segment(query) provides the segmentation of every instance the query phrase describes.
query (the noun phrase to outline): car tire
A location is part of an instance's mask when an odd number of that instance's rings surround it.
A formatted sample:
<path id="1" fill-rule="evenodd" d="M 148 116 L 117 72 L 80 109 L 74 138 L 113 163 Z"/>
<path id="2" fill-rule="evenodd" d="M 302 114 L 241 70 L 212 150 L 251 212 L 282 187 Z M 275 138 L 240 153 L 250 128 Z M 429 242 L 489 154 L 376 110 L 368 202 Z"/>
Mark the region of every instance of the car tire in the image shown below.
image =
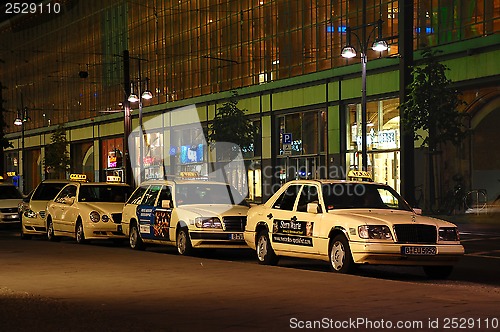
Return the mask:
<path id="1" fill-rule="evenodd" d="M 75 230 L 75 238 L 77 243 L 80 244 L 84 244 L 89 242 L 85 238 L 83 225 L 81 221 L 77 221 L 77 224 Z"/>
<path id="2" fill-rule="evenodd" d="M 329 253 L 329 257 L 330 267 L 332 271 L 339 273 L 349 273 L 353 271 L 355 267 L 355 264 L 353 260 L 348 241 L 345 236 L 341 235 L 336 235 L 333 239 L 330 244 Z"/>
<path id="3" fill-rule="evenodd" d="M 423 269 L 426 275 L 429 279 L 440 279 L 438 280 L 446 279 L 449 277 L 453 270 L 453 266 L 424 266 Z"/>
<path id="4" fill-rule="evenodd" d="M 183 255 L 187 256 L 191 255 L 193 250 L 188 230 L 186 227 L 182 227 L 177 233 L 176 244 L 177 250 L 179 255 Z"/>
<path id="5" fill-rule="evenodd" d="M 263 230 L 258 234 L 256 244 L 256 251 L 257 257 L 259 264 L 266 265 L 277 265 L 279 258 L 275 253 L 273 249 L 270 241 L 269 236 L 267 231 Z"/>
<path id="6" fill-rule="evenodd" d="M 144 242 L 143 242 L 137 227 L 136 225 L 132 225 L 130 229 L 129 240 L 129 244 L 131 249 L 136 250 L 144 250 L 145 248 Z"/>
<path id="7" fill-rule="evenodd" d="M 49 220 L 48 218 L 47 225 L 47 239 L 52 242 L 56 242 L 59 241 L 59 237 L 55 236 L 54 234 L 54 230 L 53 223 L 50 218 Z"/>
<path id="8" fill-rule="evenodd" d="M 20 238 L 23 240 L 29 240 L 33 237 L 29 234 L 24 233 L 24 227 L 21 223 L 20 236 Z"/>

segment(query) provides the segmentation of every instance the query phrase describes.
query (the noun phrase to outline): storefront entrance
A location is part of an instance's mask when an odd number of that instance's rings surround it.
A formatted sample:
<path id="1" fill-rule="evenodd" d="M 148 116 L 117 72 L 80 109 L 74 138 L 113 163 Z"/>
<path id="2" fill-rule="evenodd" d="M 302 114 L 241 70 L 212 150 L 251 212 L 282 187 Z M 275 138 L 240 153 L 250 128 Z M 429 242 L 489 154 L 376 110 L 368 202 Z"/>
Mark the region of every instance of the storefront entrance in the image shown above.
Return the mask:
<path id="1" fill-rule="evenodd" d="M 399 176 L 400 172 L 400 150 L 394 150 L 396 151 L 369 153 L 369 157 L 371 162 L 373 179 L 376 182 L 383 183 L 388 185 L 395 189 L 396 191 L 400 192 L 400 180 Z"/>
<path id="2" fill-rule="evenodd" d="M 286 182 L 291 180 L 306 179 L 317 179 L 326 177 L 325 171 L 326 169 L 325 160 L 324 156 L 296 156 L 290 157 L 279 158 L 277 167 L 280 171 L 280 184 L 282 185 Z"/>

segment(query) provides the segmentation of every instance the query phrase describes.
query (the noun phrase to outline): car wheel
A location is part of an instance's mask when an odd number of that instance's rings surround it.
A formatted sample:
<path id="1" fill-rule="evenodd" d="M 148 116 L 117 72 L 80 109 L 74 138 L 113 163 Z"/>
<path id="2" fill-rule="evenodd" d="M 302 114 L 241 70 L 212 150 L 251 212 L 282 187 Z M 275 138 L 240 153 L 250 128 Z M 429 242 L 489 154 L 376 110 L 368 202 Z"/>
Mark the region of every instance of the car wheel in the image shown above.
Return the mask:
<path id="1" fill-rule="evenodd" d="M 329 256 L 330 265 L 331 269 L 335 272 L 342 273 L 351 273 L 355 266 L 350 249 L 348 241 L 343 235 L 338 235 L 333 238 L 330 245 Z"/>
<path id="2" fill-rule="evenodd" d="M 453 270 L 453 266 L 424 266 L 423 269 L 427 277 L 431 279 L 446 279 L 449 277 Z"/>
<path id="3" fill-rule="evenodd" d="M 181 228 L 178 232 L 176 242 L 177 246 L 177 250 L 180 255 L 191 255 L 192 253 L 192 246 L 191 242 L 187 228 Z"/>
<path id="4" fill-rule="evenodd" d="M 49 219 L 47 222 L 47 239 L 50 241 L 54 242 L 59 240 L 59 238 L 58 237 L 54 235 L 54 229 L 52 221 Z"/>
<path id="5" fill-rule="evenodd" d="M 138 230 L 136 225 L 132 225 L 130 229 L 129 240 L 130 248 L 136 250 L 144 250 L 145 246 L 144 243 L 141 238 Z"/>
<path id="6" fill-rule="evenodd" d="M 20 238 L 23 240 L 28 240 L 32 238 L 33 237 L 29 234 L 26 234 L 24 231 L 24 227 L 21 223 Z"/>
<path id="7" fill-rule="evenodd" d="M 259 264 L 266 265 L 277 265 L 279 258 L 275 253 L 270 242 L 268 232 L 266 231 L 261 231 L 258 235 L 256 249 L 257 256 Z"/>
<path id="8" fill-rule="evenodd" d="M 84 244 L 88 242 L 85 238 L 83 225 L 81 221 L 78 221 L 77 224 L 75 232 L 75 238 L 77 243 L 80 244 Z"/>

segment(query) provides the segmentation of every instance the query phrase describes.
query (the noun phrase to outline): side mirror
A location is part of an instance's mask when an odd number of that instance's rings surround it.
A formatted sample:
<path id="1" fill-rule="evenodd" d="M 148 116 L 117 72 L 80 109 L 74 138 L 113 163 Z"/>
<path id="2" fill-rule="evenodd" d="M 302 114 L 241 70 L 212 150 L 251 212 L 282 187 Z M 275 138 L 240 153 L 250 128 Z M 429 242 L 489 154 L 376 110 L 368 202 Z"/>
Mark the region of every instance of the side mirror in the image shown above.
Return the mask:
<path id="1" fill-rule="evenodd" d="M 413 208 L 414 213 L 418 215 L 422 215 L 422 209 L 420 208 L 415 208 L 417 207 Z"/>
<path id="2" fill-rule="evenodd" d="M 307 213 L 311 213 L 316 214 L 320 211 L 319 206 L 319 204 L 315 202 L 312 202 L 307 204 Z"/>
<path id="3" fill-rule="evenodd" d="M 162 200 L 161 205 L 162 208 L 169 209 L 173 208 L 172 200 Z"/>

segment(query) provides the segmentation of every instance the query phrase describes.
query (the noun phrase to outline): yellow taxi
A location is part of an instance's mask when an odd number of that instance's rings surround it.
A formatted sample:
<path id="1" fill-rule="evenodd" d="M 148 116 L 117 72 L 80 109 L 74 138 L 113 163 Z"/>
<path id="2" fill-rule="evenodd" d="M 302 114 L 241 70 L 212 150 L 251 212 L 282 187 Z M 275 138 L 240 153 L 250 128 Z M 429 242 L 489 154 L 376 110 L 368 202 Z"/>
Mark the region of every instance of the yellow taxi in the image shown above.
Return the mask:
<path id="1" fill-rule="evenodd" d="M 361 264 L 377 264 L 422 266 L 429 278 L 447 278 L 452 271 L 454 263 L 464 254 L 464 249 L 460 242 L 458 229 L 454 224 L 433 218 L 421 216 L 415 212 L 397 192 L 387 185 L 372 182 L 331 180 L 296 180 L 285 183 L 265 204 L 252 207 L 248 213 L 246 230 L 244 234 L 247 244 L 256 251 L 259 264 L 277 264 L 279 256 L 299 257 L 328 261 L 332 270 L 341 273 L 348 273 Z"/>
<path id="2" fill-rule="evenodd" d="M 123 232 L 129 236 L 130 248 L 135 249 L 144 249 L 146 244 L 155 244 L 175 246 L 180 255 L 190 255 L 194 248 L 248 248 L 244 240 L 243 233 L 245 227 L 248 204 L 236 189 L 228 184 L 196 179 L 180 180 L 148 180 L 141 184 L 130 197 L 123 210 Z"/>
<path id="3" fill-rule="evenodd" d="M 48 201 L 52 200 L 65 185 L 69 183 L 69 180 L 43 180 L 26 198 L 26 200 L 21 211 L 21 239 L 30 239 L 34 235 L 46 235 L 46 229 L 45 214 Z"/>
<path id="4" fill-rule="evenodd" d="M 133 190 L 129 185 L 117 182 L 85 182 L 85 176 L 80 175 L 71 177 L 73 181 L 64 186 L 54 199 L 47 203 L 46 214 L 46 228 L 47 238 L 52 241 L 56 241 L 62 236 L 75 238 L 78 243 L 83 243 L 95 239 L 117 239 L 126 238 L 121 226 L 123 206 Z"/>

